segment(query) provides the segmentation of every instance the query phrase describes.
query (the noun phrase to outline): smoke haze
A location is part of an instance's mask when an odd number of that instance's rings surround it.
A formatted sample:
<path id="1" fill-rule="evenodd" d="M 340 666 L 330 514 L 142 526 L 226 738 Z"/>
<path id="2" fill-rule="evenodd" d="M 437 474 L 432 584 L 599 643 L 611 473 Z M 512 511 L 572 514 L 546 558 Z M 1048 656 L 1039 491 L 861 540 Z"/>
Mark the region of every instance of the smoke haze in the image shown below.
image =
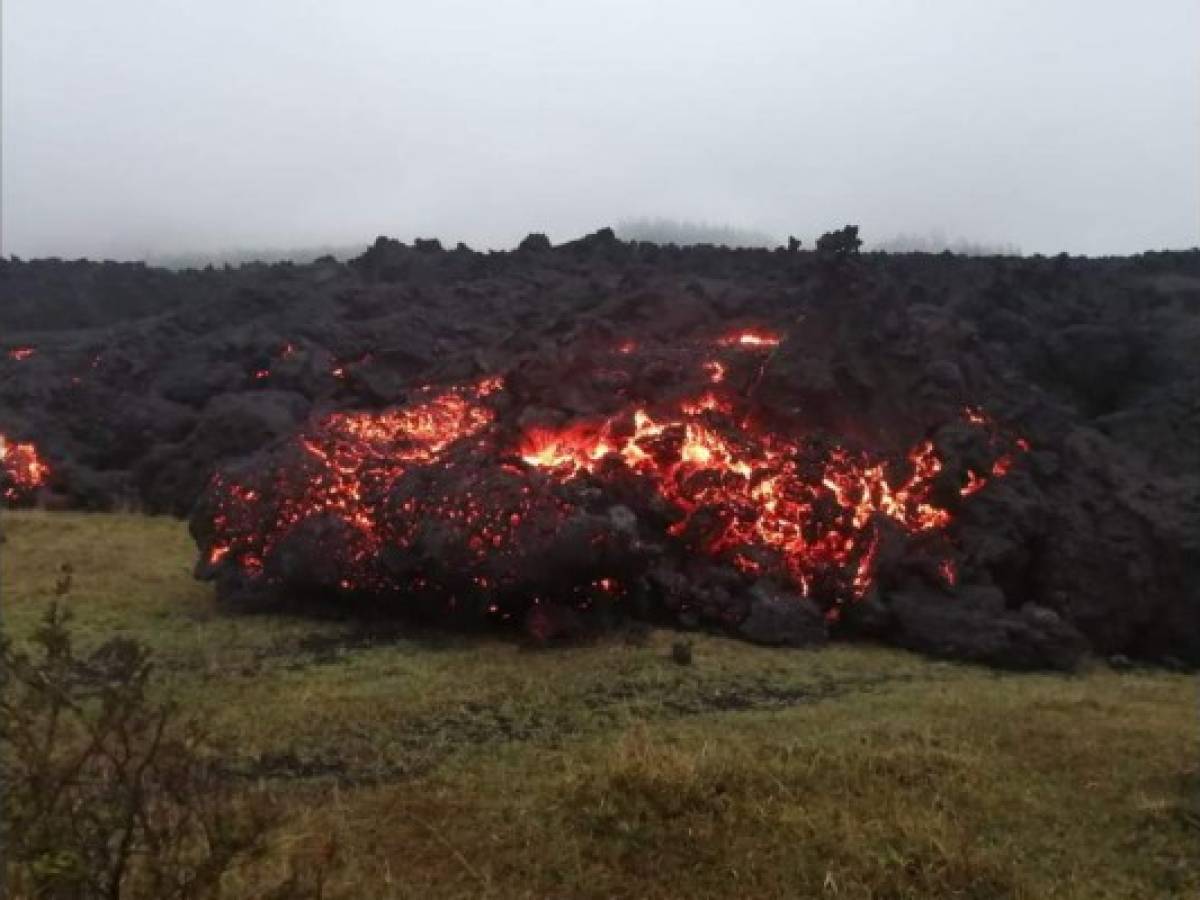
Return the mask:
<path id="1" fill-rule="evenodd" d="M 1032 252 L 1121 253 L 1200 244 L 1200 4 L 1187 0 L 962 3 L 945 0 L 675 2 L 301 2 L 9 0 L 3 22 L 3 254 L 130 258 L 234 248 L 362 245 L 378 234 L 462 240 L 478 248 L 510 246 L 531 230 L 561 241 L 618 221 L 668 217 L 805 240 L 848 222 L 859 223 L 868 244 L 907 234 L 930 234 Z"/>

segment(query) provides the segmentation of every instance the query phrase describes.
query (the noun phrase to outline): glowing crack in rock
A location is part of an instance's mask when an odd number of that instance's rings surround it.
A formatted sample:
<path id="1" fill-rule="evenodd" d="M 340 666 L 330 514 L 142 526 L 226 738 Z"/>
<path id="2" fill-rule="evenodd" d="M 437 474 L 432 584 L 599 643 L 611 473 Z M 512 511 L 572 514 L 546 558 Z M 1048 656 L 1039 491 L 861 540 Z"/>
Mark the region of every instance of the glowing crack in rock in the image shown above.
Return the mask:
<path id="1" fill-rule="evenodd" d="M 459 566 L 463 583 L 489 596 L 484 608 L 508 616 L 499 592 L 506 577 L 491 562 L 519 555 L 521 546 L 562 525 L 586 503 L 602 508 L 606 494 L 636 508 L 638 521 L 683 554 L 700 555 L 733 568 L 748 579 L 766 576 L 787 581 L 836 619 L 838 606 L 863 597 L 872 586 L 885 533 L 911 540 L 943 543 L 954 514 L 934 497 L 945 466 L 931 440 L 920 441 L 902 456 L 881 457 L 806 434 L 786 434 L 753 424 L 745 397 L 727 378 L 733 359 L 699 361 L 695 383 L 706 386 L 693 396 L 629 406 L 612 415 L 514 430 L 500 413 L 506 392 L 500 377 L 443 389 L 421 387 L 410 404 L 382 411 L 335 412 L 301 433 L 287 457 L 244 478 L 228 472 L 214 477 L 205 562 L 212 571 L 236 571 L 249 580 L 274 578 L 290 537 L 305 528 L 319 530 L 337 589 L 395 596 L 431 588 L 430 565 L 420 565 L 421 553 L 438 546 L 455 561 L 435 560 L 444 569 Z M 957 491 L 963 502 L 1009 472 L 1028 443 L 1004 437 L 982 410 L 970 406 L 961 413 L 968 427 L 984 429 L 996 457 L 985 474 L 969 469 Z M 772 349 L 781 339 L 771 333 L 752 329 L 716 339 L 714 345 L 731 354 Z M 620 595 L 621 572 L 601 572 L 587 578 L 587 589 Z M 958 570 L 947 552 L 932 563 L 942 582 L 953 586 Z M 637 365 L 628 341 L 609 350 Z"/>

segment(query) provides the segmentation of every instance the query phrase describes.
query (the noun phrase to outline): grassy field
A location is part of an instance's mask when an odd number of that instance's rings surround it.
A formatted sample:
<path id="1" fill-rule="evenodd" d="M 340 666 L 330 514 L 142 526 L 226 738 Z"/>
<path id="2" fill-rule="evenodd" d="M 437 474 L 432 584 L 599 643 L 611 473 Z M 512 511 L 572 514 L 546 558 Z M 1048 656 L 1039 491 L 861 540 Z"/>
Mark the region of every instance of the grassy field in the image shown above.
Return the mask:
<path id="1" fill-rule="evenodd" d="M 4 628 L 18 641 L 38 623 L 64 562 L 74 570 L 70 602 L 81 641 L 98 641 L 118 633 L 154 647 L 162 687 L 240 749 L 228 767 L 248 784 L 278 793 L 292 812 L 276 841 L 279 861 L 334 841 L 338 849 L 332 894 L 341 897 L 796 897 L 1139 898 L 1200 896 L 1200 752 L 1196 685 L 1188 676 L 1155 671 L 1112 672 L 1100 667 L 1078 676 L 1001 674 L 880 648 L 840 646 L 816 652 L 772 651 L 713 637 L 695 637 L 693 666 L 670 661 L 671 632 L 565 649 L 531 649 L 514 640 L 429 634 L 374 638 L 343 622 L 223 614 L 189 572 L 194 554 L 184 525 L 171 519 L 7 512 L 0 514 Z M 232 887 L 253 894 L 254 872 Z"/>

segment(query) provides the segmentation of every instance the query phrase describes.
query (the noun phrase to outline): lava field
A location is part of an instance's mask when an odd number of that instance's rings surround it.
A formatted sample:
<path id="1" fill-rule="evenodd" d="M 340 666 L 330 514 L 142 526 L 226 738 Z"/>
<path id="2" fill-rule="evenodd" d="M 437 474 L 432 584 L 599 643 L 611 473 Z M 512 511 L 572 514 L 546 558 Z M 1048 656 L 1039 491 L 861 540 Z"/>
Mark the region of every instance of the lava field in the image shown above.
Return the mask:
<path id="1" fill-rule="evenodd" d="M 398 615 L 460 627 L 517 627 L 540 641 L 577 636 L 631 619 L 732 633 L 760 643 L 802 647 L 834 638 L 869 638 L 941 656 L 1010 667 L 1071 669 L 1089 654 L 1120 654 L 1166 664 L 1200 664 L 1200 251 L 1119 258 L 987 258 L 664 247 L 619 241 L 608 230 L 556 247 L 534 235 L 513 252 L 490 254 L 382 239 L 357 260 L 169 272 L 136 264 L 0 259 L 0 496 L 7 505 L 143 510 L 189 517 L 198 549 L 197 570 L 230 606 Z"/>

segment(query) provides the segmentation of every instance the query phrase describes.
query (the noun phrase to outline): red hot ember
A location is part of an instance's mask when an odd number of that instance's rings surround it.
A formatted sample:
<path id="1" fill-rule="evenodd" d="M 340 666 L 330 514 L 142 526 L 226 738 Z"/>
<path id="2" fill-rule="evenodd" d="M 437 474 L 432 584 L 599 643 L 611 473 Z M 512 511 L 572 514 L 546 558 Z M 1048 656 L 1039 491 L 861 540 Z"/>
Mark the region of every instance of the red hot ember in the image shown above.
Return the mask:
<path id="1" fill-rule="evenodd" d="M 789 584 L 835 619 L 841 606 L 863 597 L 876 579 L 882 546 L 920 545 L 935 576 L 952 586 L 957 576 L 950 536 L 954 491 L 939 491 L 945 465 L 932 441 L 920 441 L 904 455 L 882 456 L 814 434 L 789 434 L 757 424 L 746 387 L 781 340 L 768 332 L 748 329 L 683 354 L 695 371 L 693 380 L 669 396 L 644 396 L 623 388 L 621 405 L 601 415 L 517 427 L 516 399 L 498 377 L 447 389 L 420 388 L 407 405 L 379 412 L 340 412 L 326 416 L 273 456 L 216 476 L 192 525 L 203 552 L 199 573 L 258 590 L 294 588 L 297 583 L 331 594 L 368 595 L 401 605 L 424 597 L 448 609 L 467 607 L 506 618 L 548 600 L 582 607 L 627 595 L 662 556 L 716 566 L 747 586 L 762 577 Z M 965 427 L 983 430 L 994 458 L 986 471 L 964 473 L 956 502 L 966 502 L 1009 471 L 1027 445 L 1005 437 L 984 412 L 971 406 L 962 412 Z M 626 342 L 608 350 L 594 367 L 607 379 L 617 368 L 634 384 L 643 351 Z"/>
<path id="2" fill-rule="evenodd" d="M 35 444 L 10 441 L 0 433 L 0 498 L 9 503 L 18 503 L 30 499 L 45 482 L 50 473 L 49 467 L 39 456 Z"/>

